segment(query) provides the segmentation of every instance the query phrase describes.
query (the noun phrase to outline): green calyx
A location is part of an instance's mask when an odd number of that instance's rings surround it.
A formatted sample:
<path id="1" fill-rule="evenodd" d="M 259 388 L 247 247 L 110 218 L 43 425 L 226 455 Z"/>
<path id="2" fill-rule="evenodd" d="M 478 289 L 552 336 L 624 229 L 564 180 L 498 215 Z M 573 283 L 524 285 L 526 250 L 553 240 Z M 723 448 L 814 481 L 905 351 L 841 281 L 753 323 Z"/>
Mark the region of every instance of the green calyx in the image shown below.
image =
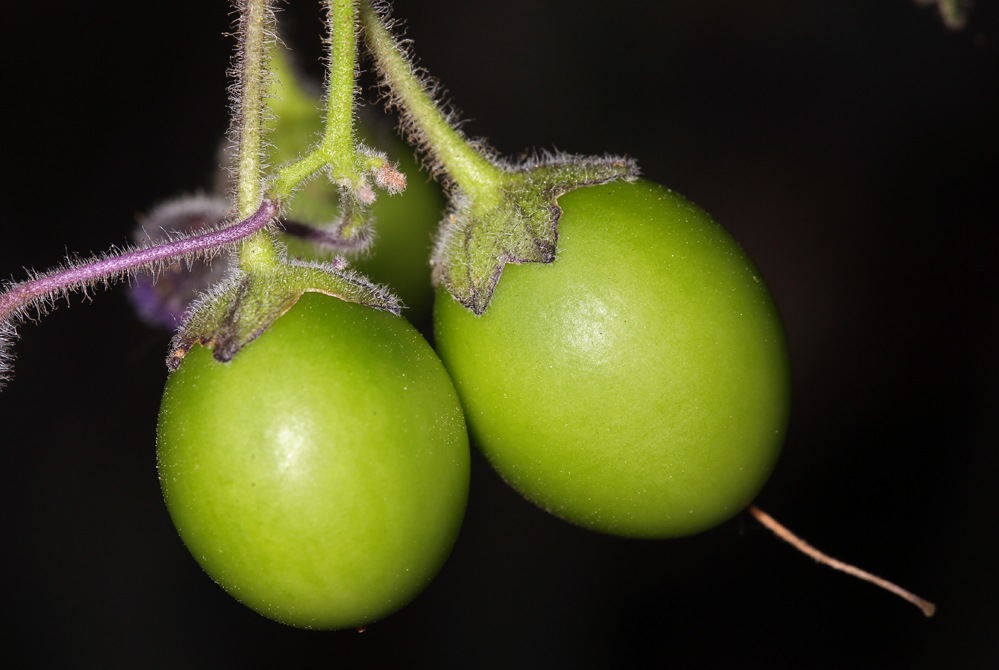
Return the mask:
<path id="1" fill-rule="evenodd" d="M 555 259 L 561 210 L 556 202 L 558 197 L 576 188 L 601 184 L 617 179 L 632 180 L 638 176 L 638 168 L 634 160 L 611 157 L 586 157 L 559 155 L 508 168 L 499 174 L 499 196 L 487 205 L 467 197 L 459 191 L 452 200 L 452 208 L 441 225 L 432 260 L 434 284 L 442 284 L 454 298 L 479 316 L 486 310 L 506 263 L 552 263 Z"/>
<path id="2" fill-rule="evenodd" d="M 235 269 L 193 306 L 184 325 L 173 338 L 167 364 L 175 370 L 195 343 L 212 348 L 214 358 L 221 362 L 228 362 L 245 346 L 265 331 L 269 325 L 286 312 L 307 292 L 316 292 L 399 314 L 401 305 L 395 296 L 353 271 L 340 259 L 325 263 L 298 261 L 280 261 L 276 263 L 269 257 L 249 270 Z"/>
<path id="3" fill-rule="evenodd" d="M 455 299 L 478 315 L 486 310 L 505 263 L 553 262 L 556 254 L 557 226 L 561 213 L 556 198 L 574 189 L 620 179 L 635 179 L 639 172 L 634 160 L 612 157 L 547 156 L 513 165 L 496 158 L 481 142 L 471 141 L 460 132 L 453 114 L 446 114 L 430 94 L 436 87 L 418 74 L 399 42 L 389 32 L 390 21 L 368 1 L 362 0 L 359 14 L 369 48 L 385 86 L 390 92 L 390 106 L 402 110 L 402 128 L 411 140 L 430 155 L 433 171 L 451 191 L 451 207 L 439 229 L 432 259 L 434 285 L 443 284 Z"/>

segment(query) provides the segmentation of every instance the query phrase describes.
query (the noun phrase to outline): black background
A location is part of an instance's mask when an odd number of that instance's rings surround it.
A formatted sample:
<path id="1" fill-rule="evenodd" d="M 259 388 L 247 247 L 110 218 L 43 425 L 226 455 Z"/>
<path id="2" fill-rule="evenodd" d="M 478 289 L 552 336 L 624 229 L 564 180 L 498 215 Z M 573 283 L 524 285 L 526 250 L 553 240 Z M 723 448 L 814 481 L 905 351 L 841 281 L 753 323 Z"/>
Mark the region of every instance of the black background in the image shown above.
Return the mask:
<path id="1" fill-rule="evenodd" d="M 430 588 L 407 608 L 364 631 L 309 632 L 274 624 L 236 603 L 203 573 L 180 542 L 162 503 L 155 470 L 155 425 L 168 337 L 136 323 L 120 288 L 64 304 L 40 323 L 21 326 L 14 380 L 0 395 L 0 437 L 4 608 L 17 624 L 4 630 L 4 655 L 30 667 L 295 667 L 309 662 L 336 667 L 545 668 L 661 667 L 978 668 L 999 666 L 999 588 L 996 565 L 999 386 L 997 380 L 997 186 L 999 175 L 999 10 L 983 1 L 962 33 L 947 32 L 932 11 L 903 0 L 618 2 L 409 0 L 395 3 L 423 65 L 440 79 L 476 134 L 511 156 L 533 147 L 636 156 L 646 175 L 703 205 L 742 243 L 767 278 L 786 321 L 795 375 L 794 408 L 785 452 L 758 504 L 816 545 L 937 601 L 940 613 L 930 620 L 902 600 L 809 561 L 777 540 L 745 514 L 703 535 L 672 541 L 634 541 L 602 536 L 561 523 L 519 498 L 476 457 L 466 524 L 449 561 Z M 125 242 L 137 214 L 169 196 L 210 188 L 227 119 L 230 10 L 223 1 L 94 2 L 19 3 L 7 10 L 4 31 L 2 227 L 0 277 L 23 278 L 25 266 L 43 270 L 70 252 L 85 254 Z M 306 59 L 319 54 L 319 12 L 298 0 L 285 11 L 289 42 Z"/>

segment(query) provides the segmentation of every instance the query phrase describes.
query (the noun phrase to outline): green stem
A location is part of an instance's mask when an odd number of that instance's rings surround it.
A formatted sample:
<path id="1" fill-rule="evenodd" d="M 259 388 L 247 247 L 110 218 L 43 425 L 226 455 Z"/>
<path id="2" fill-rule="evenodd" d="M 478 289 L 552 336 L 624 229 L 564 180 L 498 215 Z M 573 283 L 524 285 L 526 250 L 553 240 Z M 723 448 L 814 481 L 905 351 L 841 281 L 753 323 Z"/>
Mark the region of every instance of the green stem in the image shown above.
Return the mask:
<path id="1" fill-rule="evenodd" d="M 478 206 L 490 207 L 499 201 L 499 188 L 503 181 L 503 172 L 478 152 L 451 125 L 431 97 L 397 44 L 368 0 L 362 0 L 360 14 L 369 44 L 382 74 L 398 101 L 399 105 L 418 129 L 422 140 L 431 150 L 446 172 L 454 181 Z"/>
<path id="2" fill-rule="evenodd" d="M 345 180 L 354 185 L 361 179 L 358 173 L 358 159 L 355 149 L 353 127 L 353 109 L 356 61 L 356 15 L 357 9 L 355 0 L 328 0 L 327 24 L 330 42 L 326 120 L 323 139 L 320 144 L 299 160 L 281 169 L 271 188 L 272 196 L 282 201 L 288 198 L 298 185 L 329 164 L 331 169 L 333 181 Z"/>
<path id="3" fill-rule="evenodd" d="M 285 202 L 291 195 L 296 187 L 326 165 L 326 161 L 318 148 L 302 158 L 280 169 L 278 174 L 270 189 L 271 196 L 278 201 Z"/>
<path id="4" fill-rule="evenodd" d="M 328 0 L 328 28 L 330 39 L 326 126 L 324 140 L 321 147 L 325 158 L 334 168 L 334 172 L 355 178 L 353 126 L 353 111 L 356 57 L 356 0 Z"/>
<path id="5" fill-rule="evenodd" d="M 236 187 L 236 205 L 240 218 L 248 218 L 260 205 L 262 198 L 262 164 L 264 95 L 266 91 L 267 39 L 268 22 L 272 18 L 267 0 L 243 0 L 240 30 L 242 52 L 239 61 L 239 95 L 237 117 L 239 121 Z M 270 234 L 262 229 L 248 238 L 239 251 L 239 265 L 246 269 L 272 269 L 278 265 L 279 257 Z"/>
<path id="6" fill-rule="evenodd" d="M 258 208 L 261 197 L 262 157 L 263 95 L 265 91 L 264 76 L 266 64 L 266 24 L 268 16 L 267 0 L 245 0 L 241 22 L 242 53 L 239 64 L 239 97 L 237 115 L 240 124 L 238 150 L 236 197 L 239 218 L 246 218 Z"/>

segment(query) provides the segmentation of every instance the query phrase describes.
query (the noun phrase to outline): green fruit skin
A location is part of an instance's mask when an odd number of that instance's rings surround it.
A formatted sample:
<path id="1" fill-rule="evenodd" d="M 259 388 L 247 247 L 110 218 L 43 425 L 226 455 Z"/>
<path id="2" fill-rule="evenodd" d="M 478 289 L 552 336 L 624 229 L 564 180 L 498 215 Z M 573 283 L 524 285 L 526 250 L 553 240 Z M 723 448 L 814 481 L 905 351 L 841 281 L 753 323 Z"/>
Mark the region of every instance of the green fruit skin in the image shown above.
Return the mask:
<path id="1" fill-rule="evenodd" d="M 435 308 L 436 345 L 462 400 L 472 438 L 500 475 L 527 498 L 561 518 L 596 531 L 631 537 L 662 538 L 694 534 L 721 523 L 748 505 L 766 481 L 778 457 L 789 417 L 790 375 L 785 333 L 773 299 L 755 267 L 735 241 L 703 211 L 667 189 L 642 180 L 577 189 L 561 197 L 558 256 L 553 264 L 506 265 L 486 314 L 478 318 L 439 288 Z"/>
<path id="2" fill-rule="evenodd" d="M 160 480 L 169 512 L 185 544 L 204 569 L 235 598 L 269 618 L 295 626 L 326 629 L 361 626 L 398 610 L 423 590 L 442 566 L 459 532 L 467 499 L 470 466 L 467 434 L 457 395 L 437 356 L 422 337 L 401 317 L 317 294 L 308 294 L 227 364 L 217 363 L 206 348 L 195 347 L 167 381 L 160 414 L 157 445 Z"/>

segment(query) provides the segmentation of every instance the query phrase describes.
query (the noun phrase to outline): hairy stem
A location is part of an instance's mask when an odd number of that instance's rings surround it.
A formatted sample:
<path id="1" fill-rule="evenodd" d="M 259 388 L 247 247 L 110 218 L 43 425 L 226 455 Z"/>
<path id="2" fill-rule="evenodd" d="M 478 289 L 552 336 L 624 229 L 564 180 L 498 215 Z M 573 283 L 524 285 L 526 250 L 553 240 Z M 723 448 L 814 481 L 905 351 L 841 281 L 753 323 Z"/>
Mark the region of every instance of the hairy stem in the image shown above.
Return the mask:
<path id="1" fill-rule="evenodd" d="M 328 29 L 330 37 L 326 124 L 322 148 L 325 156 L 336 172 L 356 178 L 354 166 L 353 114 L 356 61 L 356 0 L 328 0 Z"/>
<path id="2" fill-rule="evenodd" d="M 432 153 L 443 169 L 472 200 L 484 206 L 491 206 L 497 202 L 499 186 L 502 182 L 501 171 L 475 149 L 451 124 L 431 97 L 397 42 L 389 33 L 384 23 L 369 1 L 361 0 L 360 16 L 370 50 L 374 56 L 380 73 L 395 97 L 396 102 L 416 130 L 411 133 Z"/>
<path id="3" fill-rule="evenodd" d="M 273 17 L 269 0 L 241 0 L 239 25 L 240 49 L 236 74 L 238 95 L 235 117 L 238 121 L 238 153 L 236 181 L 236 206 L 239 216 L 246 217 L 258 207 L 262 197 L 263 165 L 264 96 L 266 92 L 267 43 Z M 239 265 L 250 272 L 255 268 L 273 268 L 281 261 L 270 234 L 261 230 L 247 239 L 239 250 Z"/>
<path id="4" fill-rule="evenodd" d="M 155 268 L 162 263 L 199 254 L 212 254 L 261 230 L 271 221 L 277 210 L 276 204 L 269 200 L 263 202 L 251 216 L 231 226 L 218 230 L 168 243 L 111 256 L 85 264 L 74 264 L 70 267 L 43 275 L 35 279 L 19 283 L 0 296 L 0 321 L 5 321 L 37 299 L 55 295 L 97 282 L 107 283 L 115 279 L 141 269 Z"/>
<path id="5" fill-rule="evenodd" d="M 283 200 L 289 198 L 296 187 L 318 171 L 329 166 L 332 180 L 353 187 L 359 185 L 361 177 L 359 168 L 380 167 L 383 161 L 375 160 L 376 165 L 364 165 L 355 148 L 353 124 L 354 92 L 356 69 L 356 0 L 327 0 L 327 26 L 329 38 L 327 105 L 323 137 L 319 144 L 300 159 L 282 168 L 269 190 L 274 197 Z"/>
<path id="6" fill-rule="evenodd" d="M 793 545 L 798 550 L 819 562 L 868 582 L 872 583 L 901 597 L 919 607 L 927 618 L 934 615 L 936 609 L 935 605 L 892 583 L 856 567 L 833 558 L 816 549 L 790 531 L 756 506 L 752 505 L 747 509 L 761 523 L 782 539 Z"/>
<path id="7" fill-rule="evenodd" d="M 239 22 L 239 32 L 241 39 L 241 51 L 237 64 L 238 94 L 236 117 L 238 121 L 238 151 L 236 189 L 236 202 L 238 214 L 244 218 L 255 210 L 261 197 L 263 130 L 263 97 L 266 90 L 265 77 L 267 60 L 266 53 L 266 39 L 270 12 L 267 0 L 243 0 Z"/>
<path id="8" fill-rule="evenodd" d="M 322 248 L 338 252 L 361 251 L 370 243 L 370 237 L 363 235 L 352 238 L 345 238 L 339 231 L 326 228 L 321 228 L 297 221 L 284 219 L 280 223 L 280 227 L 289 235 L 312 243 Z"/>

